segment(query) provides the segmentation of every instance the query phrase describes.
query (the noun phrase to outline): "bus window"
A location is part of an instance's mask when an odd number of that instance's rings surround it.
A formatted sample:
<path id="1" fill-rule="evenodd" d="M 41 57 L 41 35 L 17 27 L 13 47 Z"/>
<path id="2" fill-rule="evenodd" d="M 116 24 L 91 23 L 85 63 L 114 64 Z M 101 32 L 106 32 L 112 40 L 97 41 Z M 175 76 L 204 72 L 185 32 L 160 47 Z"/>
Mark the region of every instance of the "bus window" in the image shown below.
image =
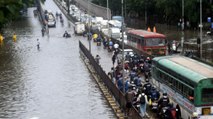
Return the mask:
<path id="1" fill-rule="evenodd" d="M 173 87 L 172 84 L 172 82 L 173 78 L 169 78 L 168 81 L 170 86 Z"/>
<path id="2" fill-rule="evenodd" d="M 165 39 L 155 38 L 147 38 L 146 41 L 146 46 L 164 46 L 165 44 Z"/>
<path id="3" fill-rule="evenodd" d="M 144 40 L 144 38 L 141 38 L 140 41 L 140 45 L 143 46 L 145 45 Z"/>
<path id="4" fill-rule="evenodd" d="M 186 85 L 183 85 L 183 89 L 182 92 L 185 97 L 188 97 L 189 93 L 189 89 L 190 90 Z"/>
<path id="5" fill-rule="evenodd" d="M 194 91 L 191 89 L 189 89 L 188 96 L 190 101 L 193 102 L 194 100 Z"/>
<path id="6" fill-rule="evenodd" d="M 202 99 L 200 99 L 204 102 L 206 102 L 210 103 L 211 102 L 212 104 L 213 100 L 213 97 L 212 99 L 213 95 L 213 88 L 203 88 L 202 91 L 201 95 L 202 93 Z"/>
<path id="7" fill-rule="evenodd" d="M 182 92 L 182 83 L 178 82 L 178 91 L 181 92 Z"/>
<path id="8" fill-rule="evenodd" d="M 133 37 L 132 40 L 133 42 L 137 43 L 137 38 Z"/>
<path id="9" fill-rule="evenodd" d="M 175 81 L 175 88 L 178 89 L 178 85 L 179 83 L 176 79 Z"/>

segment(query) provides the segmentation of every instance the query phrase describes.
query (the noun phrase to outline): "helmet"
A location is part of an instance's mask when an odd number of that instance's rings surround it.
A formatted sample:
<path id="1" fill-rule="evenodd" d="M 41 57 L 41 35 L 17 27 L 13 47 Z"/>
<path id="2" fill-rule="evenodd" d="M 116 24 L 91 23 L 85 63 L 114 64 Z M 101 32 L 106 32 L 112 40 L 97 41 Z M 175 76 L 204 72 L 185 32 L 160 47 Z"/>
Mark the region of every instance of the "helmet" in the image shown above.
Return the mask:
<path id="1" fill-rule="evenodd" d="M 150 60 L 150 57 L 147 57 L 147 60 Z"/>
<path id="2" fill-rule="evenodd" d="M 152 86 L 152 90 L 155 90 L 156 88 L 156 86 Z"/>
<path id="3" fill-rule="evenodd" d="M 198 113 L 197 112 L 193 112 L 193 117 L 198 117 Z"/>
<path id="4" fill-rule="evenodd" d="M 165 92 L 164 91 L 163 96 L 167 96 L 167 93 Z"/>

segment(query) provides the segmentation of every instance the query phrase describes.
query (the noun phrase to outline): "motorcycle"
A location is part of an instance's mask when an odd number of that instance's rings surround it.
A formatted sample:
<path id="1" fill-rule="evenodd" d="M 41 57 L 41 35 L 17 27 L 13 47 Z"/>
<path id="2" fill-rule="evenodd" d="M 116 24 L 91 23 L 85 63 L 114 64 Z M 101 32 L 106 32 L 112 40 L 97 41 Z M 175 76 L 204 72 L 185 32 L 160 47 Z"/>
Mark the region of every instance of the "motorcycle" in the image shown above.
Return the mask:
<path id="1" fill-rule="evenodd" d="M 157 112 L 158 108 L 158 99 L 157 98 L 153 98 L 152 101 L 151 105 L 149 106 L 151 106 L 151 110 L 154 112 Z"/>
<path id="2" fill-rule="evenodd" d="M 72 37 L 71 36 L 71 35 L 67 33 L 68 34 L 64 34 L 63 37 L 68 38 Z"/>
<path id="3" fill-rule="evenodd" d="M 161 110 L 159 115 L 161 119 L 176 119 L 176 115 L 175 117 L 176 113 L 176 108 L 171 107 L 169 106 L 165 106 L 167 107 L 163 107 Z"/>

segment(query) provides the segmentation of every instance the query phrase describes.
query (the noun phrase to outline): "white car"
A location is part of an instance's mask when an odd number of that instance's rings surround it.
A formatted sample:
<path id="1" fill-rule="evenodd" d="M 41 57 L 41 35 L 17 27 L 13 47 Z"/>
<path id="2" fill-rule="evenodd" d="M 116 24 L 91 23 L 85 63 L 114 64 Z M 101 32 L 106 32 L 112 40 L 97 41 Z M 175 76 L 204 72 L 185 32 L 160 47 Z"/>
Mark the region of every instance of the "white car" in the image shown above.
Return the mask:
<path id="1" fill-rule="evenodd" d="M 49 14 L 48 12 L 48 26 L 51 27 L 55 27 L 56 25 L 56 23 L 54 15 L 50 12 Z"/>

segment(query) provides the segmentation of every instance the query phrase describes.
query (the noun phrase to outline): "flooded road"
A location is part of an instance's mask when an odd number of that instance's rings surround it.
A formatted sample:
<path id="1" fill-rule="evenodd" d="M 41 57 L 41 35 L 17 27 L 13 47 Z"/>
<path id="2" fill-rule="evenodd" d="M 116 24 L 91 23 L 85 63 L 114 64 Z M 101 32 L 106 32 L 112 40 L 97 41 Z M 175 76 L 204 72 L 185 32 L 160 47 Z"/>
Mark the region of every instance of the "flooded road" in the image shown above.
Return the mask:
<path id="1" fill-rule="evenodd" d="M 34 8 L 30 8 L 28 11 L 28 16 L 14 23 L 9 27 L 4 29 L 4 35 L 8 36 L 5 40 L 3 45 L 1 45 L 0 50 L 0 119 L 29 119 L 35 117 L 39 119 L 78 119 L 104 119 L 115 118 L 115 117 L 98 88 L 95 82 L 90 75 L 79 55 L 79 50 L 78 41 L 86 38 L 81 37 L 63 38 L 62 36 L 66 29 L 71 34 L 73 29 L 69 22 L 64 17 L 65 21 L 63 25 L 57 20 L 56 28 L 49 28 L 49 36 L 45 35 L 43 38 L 41 35 L 41 30 L 42 26 L 39 21 L 38 17 L 34 16 L 33 13 Z M 44 5 L 45 9 L 51 10 L 54 13 L 59 10 L 53 1 L 47 1 Z M 17 41 L 14 43 L 11 37 L 15 31 L 17 35 Z M 37 49 L 37 39 L 39 39 L 40 45 L 40 50 Z"/>

